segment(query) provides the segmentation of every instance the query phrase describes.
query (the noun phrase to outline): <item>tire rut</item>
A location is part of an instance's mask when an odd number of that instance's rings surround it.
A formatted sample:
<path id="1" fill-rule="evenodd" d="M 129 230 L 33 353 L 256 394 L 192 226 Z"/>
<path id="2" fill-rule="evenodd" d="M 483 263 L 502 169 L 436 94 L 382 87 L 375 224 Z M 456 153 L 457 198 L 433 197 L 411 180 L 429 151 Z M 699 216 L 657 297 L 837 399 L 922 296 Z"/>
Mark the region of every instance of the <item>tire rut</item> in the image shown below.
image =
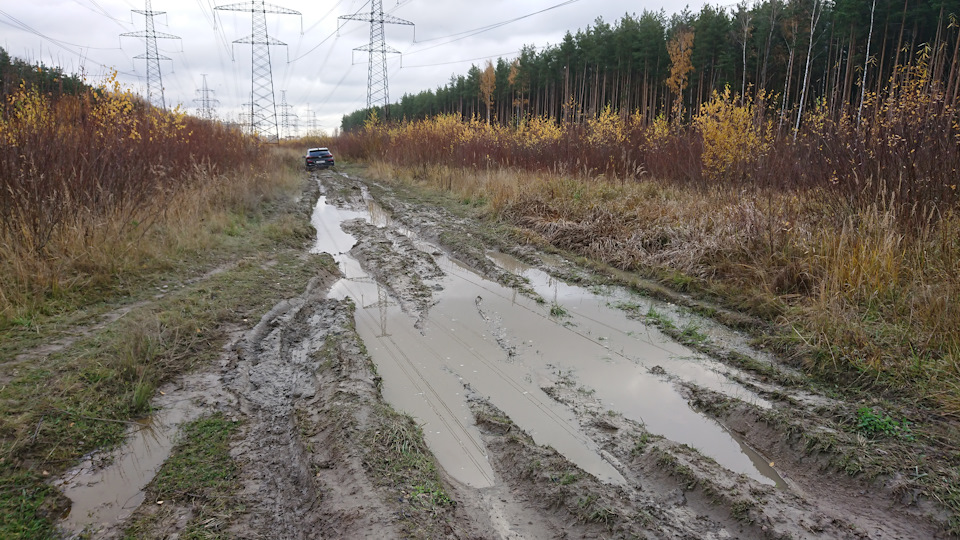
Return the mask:
<path id="1" fill-rule="evenodd" d="M 233 529 L 237 537 L 332 538 L 366 536 L 375 531 L 391 531 L 391 525 L 379 517 L 392 514 L 377 496 L 360 463 L 344 443 L 343 426 L 355 420 L 349 411 L 338 404 L 343 389 L 356 393 L 363 388 L 375 391 L 373 375 L 349 377 L 347 373 L 357 374 L 356 364 L 339 346 L 329 346 L 348 331 L 352 323 L 352 310 L 342 302 L 325 299 L 323 288 L 312 282 L 301 297 L 281 303 L 265 316 L 237 347 L 237 360 L 225 378 L 226 386 L 236 395 L 241 410 L 248 419 L 245 438 L 234 450 L 234 456 L 241 464 L 243 489 L 239 496 L 251 510 Z M 320 378 L 316 375 L 324 363 L 338 363 L 339 378 Z"/>

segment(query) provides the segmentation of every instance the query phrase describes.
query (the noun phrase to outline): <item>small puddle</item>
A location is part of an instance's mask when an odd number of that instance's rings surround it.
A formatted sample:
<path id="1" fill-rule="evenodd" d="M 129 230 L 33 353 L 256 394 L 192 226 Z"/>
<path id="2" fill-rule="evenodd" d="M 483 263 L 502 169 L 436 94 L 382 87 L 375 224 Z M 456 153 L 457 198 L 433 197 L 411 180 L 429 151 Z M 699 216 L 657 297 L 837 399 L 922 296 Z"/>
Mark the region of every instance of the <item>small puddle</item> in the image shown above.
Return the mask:
<path id="1" fill-rule="evenodd" d="M 69 512 L 60 523 L 61 529 L 71 535 L 97 532 L 128 517 L 144 501 L 144 490 L 169 455 L 174 445 L 179 425 L 197 418 L 201 412 L 191 398 L 169 392 L 154 403 L 159 410 L 153 415 L 134 423 L 128 430 L 125 443 L 115 451 L 105 454 L 95 453 L 53 482 L 72 503 Z M 212 376 L 206 375 L 202 383 L 214 384 Z"/>
<path id="2" fill-rule="evenodd" d="M 715 422 L 691 409 L 672 379 L 679 378 L 768 408 L 767 403 L 724 376 L 730 369 L 678 344 L 640 321 L 628 319 L 622 311 L 609 307 L 626 293 L 595 294 L 559 281 L 506 255 L 492 254 L 491 258 L 507 270 L 527 277 L 546 302 L 545 306 L 483 277 L 453 259 L 440 255 L 435 258 L 445 276 L 437 281 L 436 301 L 420 329 L 414 328 L 415 318 L 402 312 L 377 282 L 369 277 L 348 253 L 355 240 L 339 228 L 342 221 L 362 217 L 381 227 L 389 223 L 389 217 L 373 201 L 371 213 L 337 209 L 321 198 L 313 217 L 319 239 L 313 251 L 333 253 L 345 276 L 330 291 L 330 297 L 355 300 L 357 328 L 383 379 L 383 395 L 391 405 L 411 415 L 422 425 L 427 443 L 445 470 L 462 482 L 477 487 L 493 486 L 494 476 L 467 401 L 472 392 L 490 401 L 541 445 L 551 446 L 573 463 L 600 480 L 617 485 L 626 481 L 584 432 L 572 410 L 549 397 L 542 389 L 564 379 L 572 380 L 609 409 L 646 425 L 651 431 L 696 448 L 729 469 L 770 485 L 783 483 L 770 466 Z M 441 251 L 406 231 L 420 248 L 432 253 Z M 561 306 L 566 316 L 551 316 L 552 306 Z"/>

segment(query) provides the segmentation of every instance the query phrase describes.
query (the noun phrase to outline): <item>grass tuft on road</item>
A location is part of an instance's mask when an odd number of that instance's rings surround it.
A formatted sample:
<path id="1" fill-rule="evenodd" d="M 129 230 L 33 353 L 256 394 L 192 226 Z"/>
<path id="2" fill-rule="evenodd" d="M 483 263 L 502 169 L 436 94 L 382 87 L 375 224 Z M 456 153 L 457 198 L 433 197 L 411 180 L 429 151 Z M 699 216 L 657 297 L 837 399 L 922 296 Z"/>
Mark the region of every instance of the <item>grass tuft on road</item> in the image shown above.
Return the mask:
<path id="1" fill-rule="evenodd" d="M 230 455 L 230 441 L 238 429 L 238 423 L 230 420 L 218 413 L 192 422 L 183 427 L 181 433 L 182 440 L 157 474 L 148 489 L 148 501 L 154 501 L 158 510 L 153 513 L 141 513 L 125 532 L 127 539 L 142 538 L 150 533 L 152 524 L 163 516 L 166 509 L 178 506 L 191 508 L 193 512 L 182 534 L 185 539 L 209 539 L 226 538 L 223 528 L 232 513 L 237 510 L 234 497 L 239 488 L 239 468 Z"/>

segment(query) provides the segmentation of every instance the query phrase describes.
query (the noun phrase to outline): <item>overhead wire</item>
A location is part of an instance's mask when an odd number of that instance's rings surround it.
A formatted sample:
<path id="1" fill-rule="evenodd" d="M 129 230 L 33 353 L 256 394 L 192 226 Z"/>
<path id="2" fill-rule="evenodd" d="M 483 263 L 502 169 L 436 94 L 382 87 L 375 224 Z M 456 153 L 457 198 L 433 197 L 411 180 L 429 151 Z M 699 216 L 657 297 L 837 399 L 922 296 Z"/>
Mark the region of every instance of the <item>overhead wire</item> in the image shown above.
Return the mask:
<path id="1" fill-rule="evenodd" d="M 432 67 L 455 64 L 502 57 L 513 54 L 517 54 L 521 52 L 521 50 L 515 50 L 481 57 L 451 61 L 428 64 L 406 65 L 401 66 L 402 69 L 410 69 L 428 67 Z"/>
<path id="2" fill-rule="evenodd" d="M 96 47 L 68 42 L 47 36 L 0 9 L 0 14 L 9 18 L 13 23 L 0 20 L 0 22 L 8 26 L 22 30 L 35 35 L 65 49 L 68 47 L 75 47 L 90 50 L 122 50 L 122 47 Z"/>
<path id="3" fill-rule="evenodd" d="M 220 66 L 220 72 L 225 78 L 219 82 L 224 88 L 228 88 L 229 80 L 228 76 L 233 68 L 228 68 L 224 62 L 223 55 L 224 50 L 223 45 L 224 40 L 216 25 L 215 13 L 208 1 L 205 5 L 204 0 L 196 0 L 196 3 L 204 19 L 213 32 L 213 37 L 216 44 L 217 59 Z"/>
<path id="4" fill-rule="evenodd" d="M 109 19 L 125 30 L 130 30 L 126 20 L 116 18 L 111 15 L 98 3 L 94 0 L 87 0 L 98 9 L 94 9 L 87 6 L 79 0 L 73 0 L 77 5 L 94 13 Z"/>
<path id="5" fill-rule="evenodd" d="M 236 59 L 232 45 L 225 33 L 219 13 L 215 9 L 212 0 L 206 0 L 209 8 L 212 14 L 213 24 L 213 29 L 218 38 L 218 44 L 223 45 L 225 51 L 230 58 L 231 69 L 229 71 L 233 78 L 232 97 L 236 109 L 242 109 L 245 97 L 245 92 L 241 86 L 239 73 L 240 67 Z"/>
<path id="6" fill-rule="evenodd" d="M 314 88 L 321 82 L 321 77 L 333 53 L 336 49 L 332 44 L 322 62 L 315 70 L 316 74 L 315 76 L 311 78 L 311 83 L 309 87 L 301 93 L 301 100 L 309 101 L 309 97 L 312 93 Z M 337 37 L 333 43 L 335 44 L 339 37 Z"/>
<path id="7" fill-rule="evenodd" d="M 37 36 L 76 56 L 82 60 L 87 60 L 100 67 L 107 70 L 116 68 L 101 63 L 91 59 L 85 53 L 74 50 L 70 47 L 77 47 L 81 49 L 116 50 L 120 48 L 96 48 L 73 44 L 56 39 L 46 35 L 40 32 L 13 16 L 1 9 L 0 14 L 13 22 L 13 24 L 0 20 L 0 22 L 8 26 L 22 30 Z M 141 77 L 134 73 L 117 70 L 118 73 L 140 79 Z"/>
<path id="8" fill-rule="evenodd" d="M 403 53 L 406 55 L 418 54 L 426 51 L 478 35 L 519 21 L 528 18 L 581 1 L 579 0 L 567 0 L 558 4 L 524 15 L 485 26 L 445 36 L 423 40 L 418 40 L 418 43 L 422 43 L 444 39 L 448 37 L 460 36 L 445 42 L 409 52 Z"/>
<path id="9" fill-rule="evenodd" d="M 327 96 L 320 103 L 320 105 L 324 105 L 329 102 L 333 95 L 340 87 L 353 69 L 354 65 L 351 64 L 346 72 L 342 78 L 338 82 Z"/>
<path id="10" fill-rule="evenodd" d="M 304 36 L 318 26 L 332 14 L 343 2 L 343 0 L 339 0 L 338 2 L 312 25 L 302 32 L 292 56 L 296 59 L 299 58 L 299 52 L 302 45 Z M 296 60 L 287 60 L 283 82 L 283 86 L 286 86 L 289 82 L 291 66 Z"/>
<path id="11" fill-rule="evenodd" d="M 338 25 L 338 29 L 326 37 L 322 40 L 315 46 L 303 54 L 294 58 L 289 62 L 294 62 L 303 58 L 321 46 L 332 37 L 339 35 L 340 30 Z M 366 1 L 360 8 L 351 15 L 356 15 L 361 12 L 361 10 L 369 4 L 369 1 Z M 351 33 L 357 30 L 352 30 L 346 33 Z"/>

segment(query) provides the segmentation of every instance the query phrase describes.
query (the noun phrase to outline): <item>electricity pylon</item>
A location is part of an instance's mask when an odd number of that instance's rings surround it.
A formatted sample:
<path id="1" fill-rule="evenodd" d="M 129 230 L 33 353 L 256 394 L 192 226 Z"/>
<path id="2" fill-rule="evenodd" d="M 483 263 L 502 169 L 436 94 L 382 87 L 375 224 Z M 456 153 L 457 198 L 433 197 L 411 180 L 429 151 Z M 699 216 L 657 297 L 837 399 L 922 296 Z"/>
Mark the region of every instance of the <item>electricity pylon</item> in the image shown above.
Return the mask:
<path id="1" fill-rule="evenodd" d="M 256 135 L 252 130 L 252 118 L 250 114 L 252 107 L 252 103 L 243 103 L 238 114 L 238 121 L 241 127 L 241 130 L 246 130 L 247 134 Z"/>
<path id="2" fill-rule="evenodd" d="M 287 45 L 268 35 L 266 19 L 266 13 L 277 14 L 302 15 L 297 11 L 266 3 L 262 0 L 254 0 L 250 2 L 215 6 L 216 10 L 228 11 L 251 12 L 252 32 L 250 36 L 236 40 L 232 43 L 251 44 L 251 100 L 249 114 L 251 133 L 266 142 L 275 143 L 279 141 L 279 137 L 270 53 L 270 45 Z"/>
<path id="3" fill-rule="evenodd" d="M 298 114 L 291 112 L 292 106 L 286 102 L 286 90 L 281 90 L 281 104 L 279 105 L 281 122 L 281 133 L 283 137 L 292 137 L 297 128 Z"/>
<path id="4" fill-rule="evenodd" d="M 207 83 L 206 74 L 202 74 L 203 81 L 201 89 L 195 91 L 200 96 L 192 101 L 199 104 L 197 111 L 199 117 L 208 120 L 213 120 L 215 116 L 214 107 L 220 103 L 217 99 L 211 97 L 214 92 L 213 90 L 208 88 Z"/>
<path id="5" fill-rule="evenodd" d="M 377 106 L 381 106 L 385 112 L 389 102 L 389 97 L 387 63 L 387 54 L 400 54 L 400 52 L 386 45 L 384 24 L 414 25 L 414 23 L 383 13 L 382 0 L 371 0 L 371 13 L 363 15 L 359 14 L 340 16 L 339 19 L 370 22 L 370 41 L 367 46 L 357 47 L 354 51 L 369 52 L 367 103 L 367 109 Z"/>
<path id="6" fill-rule="evenodd" d="M 155 31 L 153 16 L 165 14 L 161 11 L 153 11 L 151 7 L 151 0 L 145 0 L 145 10 L 130 10 L 135 13 L 145 15 L 145 27 L 144 31 L 122 33 L 121 37 L 136 37 L 145 38 L 146 48 L 145 54 L 136 56 L 133 58 L 146 60 L 147 70 L 147 97 L 149 102 L 155 106 L 165 109 L 165 104 L 160 66 L 160 60 L 172 60 L 168 57 L 159 55 L 156 38 L 169 39 L 182 39 L 178 36 Z"/>
<path id="7" fill-rule="evenodd" d="M 309 125 L 308 135 L 316 135 L 318 132 L 318 125 L 315 111 L 311 111 L 311 106 L 308 104 L 307 106 L 306 115 L 308 119 L 304 121 Z"/>

